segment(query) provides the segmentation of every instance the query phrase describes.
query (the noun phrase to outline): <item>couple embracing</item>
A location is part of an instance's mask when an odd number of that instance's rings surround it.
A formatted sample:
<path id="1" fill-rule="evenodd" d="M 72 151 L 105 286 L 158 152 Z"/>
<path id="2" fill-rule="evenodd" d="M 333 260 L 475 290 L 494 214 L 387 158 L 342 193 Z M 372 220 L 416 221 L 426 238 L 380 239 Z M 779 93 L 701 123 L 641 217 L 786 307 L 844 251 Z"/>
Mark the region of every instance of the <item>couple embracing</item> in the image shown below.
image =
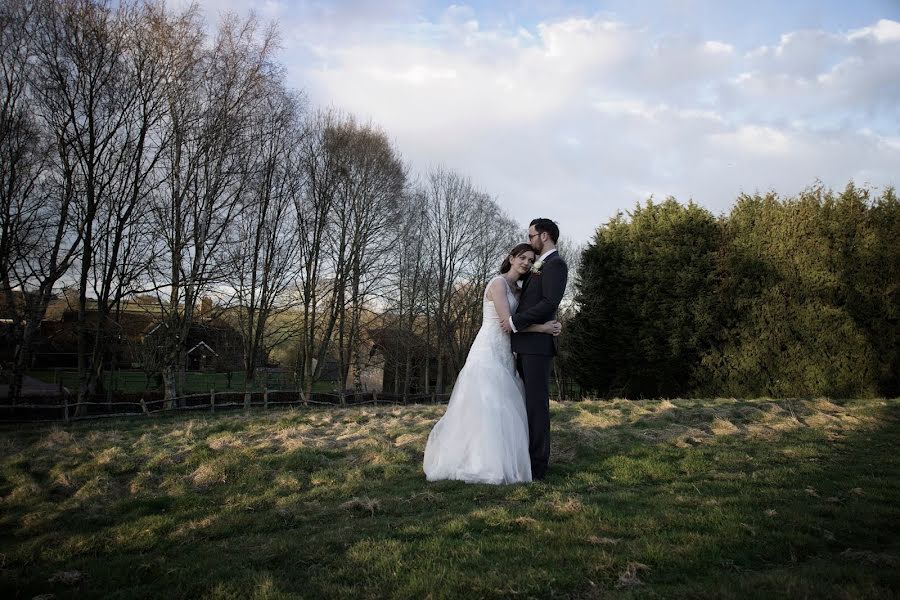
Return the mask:
<path id="1" fill-rule="evenodd" d="M 552 364 L 561 327 L 555 316 L 566 287 L 568 267 L 556 250 L 559 234 L 558 226 L 552 220 L 540 218 L 531 222 L 527 242 L 514 247 L 503 262 L 499 274 L 488 283 L 483 296 L 483 322 L 456 381 L 446 412 L 430 433 L 425 451 L 424 470 L 428 481 L 449 479 L 480 483 L 503 484 L 543 480 L 546 476 L 550 453 L 549 386 Z"/>

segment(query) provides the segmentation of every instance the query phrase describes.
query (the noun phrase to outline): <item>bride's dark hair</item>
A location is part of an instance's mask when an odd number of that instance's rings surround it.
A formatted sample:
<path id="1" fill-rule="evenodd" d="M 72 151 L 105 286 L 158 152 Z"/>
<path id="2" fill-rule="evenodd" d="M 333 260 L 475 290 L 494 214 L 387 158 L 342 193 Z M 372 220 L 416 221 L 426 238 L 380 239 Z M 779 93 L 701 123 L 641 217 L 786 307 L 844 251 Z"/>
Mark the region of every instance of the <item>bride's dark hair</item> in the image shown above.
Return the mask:
<path id="1" fill-rule="evenodd" d="M 510 250 L 503 262 L 499 271 L 502 275 L 506 273 L 511 269 L 511 262 L 510 257 L 519 257 L 527 251 L 534 253 L 534 249 L 527 243 L 520 243 Z"/>

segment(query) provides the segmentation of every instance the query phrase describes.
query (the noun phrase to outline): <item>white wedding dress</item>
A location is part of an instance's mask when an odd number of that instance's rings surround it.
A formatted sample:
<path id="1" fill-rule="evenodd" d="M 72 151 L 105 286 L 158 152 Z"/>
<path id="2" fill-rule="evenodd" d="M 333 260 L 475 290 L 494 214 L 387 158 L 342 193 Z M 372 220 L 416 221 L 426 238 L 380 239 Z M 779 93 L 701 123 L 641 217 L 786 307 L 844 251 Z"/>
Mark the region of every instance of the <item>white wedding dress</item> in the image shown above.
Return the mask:
<path id="1" fill-rule="evenodd" d="M 476 483 L 503 484 L 532 481 L 528 447 L 529 439 L 523 384 L 516 372 L 508 334 L 500 328 L 498 314 L 486 291 L 483 304 L 483 323 L 471 347 L 465 364 L 456 380 L 446 412 L 430 433 L 426 446 L 423 467 L 428 481 L 450 479 Z M 511 312 L 515 311 L 518 300 L 504 280 Z"/>

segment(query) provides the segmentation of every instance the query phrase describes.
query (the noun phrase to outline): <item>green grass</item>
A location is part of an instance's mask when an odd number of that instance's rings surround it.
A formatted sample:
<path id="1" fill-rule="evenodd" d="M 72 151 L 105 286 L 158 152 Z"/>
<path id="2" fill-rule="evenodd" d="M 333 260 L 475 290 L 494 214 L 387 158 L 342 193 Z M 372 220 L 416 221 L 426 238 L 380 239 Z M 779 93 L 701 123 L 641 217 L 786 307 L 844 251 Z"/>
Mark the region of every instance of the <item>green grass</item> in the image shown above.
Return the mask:
<path id="1" fill-rule="evenodd" d="M 425 483 L 420 468 L 428 430 L 444 411 L 443 406 L 312 409 L 264 413 L 139 418 L 48 427 L 22 426 L 0 430 L 0 589 L 7 598 L 54 594 L 57 598 L 520 597 L 761 598 L 890 598 L 900 594 L 900 404 L 897 400 L 809 401 L 678 400 L 657 402 L 618 401 L 553 404 L 553 456 L 547 482 L 512 486 L 469 485 L 456 482 Z"/>

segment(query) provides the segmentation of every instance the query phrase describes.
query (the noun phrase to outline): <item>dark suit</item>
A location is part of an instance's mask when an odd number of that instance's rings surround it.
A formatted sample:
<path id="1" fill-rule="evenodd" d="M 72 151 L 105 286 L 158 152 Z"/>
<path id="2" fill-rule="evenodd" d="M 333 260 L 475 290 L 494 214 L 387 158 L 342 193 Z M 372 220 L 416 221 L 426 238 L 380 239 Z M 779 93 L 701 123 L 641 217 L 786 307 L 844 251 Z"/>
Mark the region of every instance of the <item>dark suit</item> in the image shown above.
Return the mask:
<path id="1" fill-rule="evenodd" d="M 533 479 L 543 479 L 546 474 L 550 453 L 549 386 L 553 358 L 557 352 L 557 339 L 550 334 L 523 332 L 530 325 L 541 324 L 556 318 L 557 309 L 565 291 L 568 274 L 567 265 L 558 252 L 554 252 L 545 259 L 539 272 L 530 274 L 524 284 L 518 306 L 512 320 L 517 332 L 511 335 L 512 350 L 517 354 L 517 369 L 524 382 L 529 430 L 529 449 Z"/>

